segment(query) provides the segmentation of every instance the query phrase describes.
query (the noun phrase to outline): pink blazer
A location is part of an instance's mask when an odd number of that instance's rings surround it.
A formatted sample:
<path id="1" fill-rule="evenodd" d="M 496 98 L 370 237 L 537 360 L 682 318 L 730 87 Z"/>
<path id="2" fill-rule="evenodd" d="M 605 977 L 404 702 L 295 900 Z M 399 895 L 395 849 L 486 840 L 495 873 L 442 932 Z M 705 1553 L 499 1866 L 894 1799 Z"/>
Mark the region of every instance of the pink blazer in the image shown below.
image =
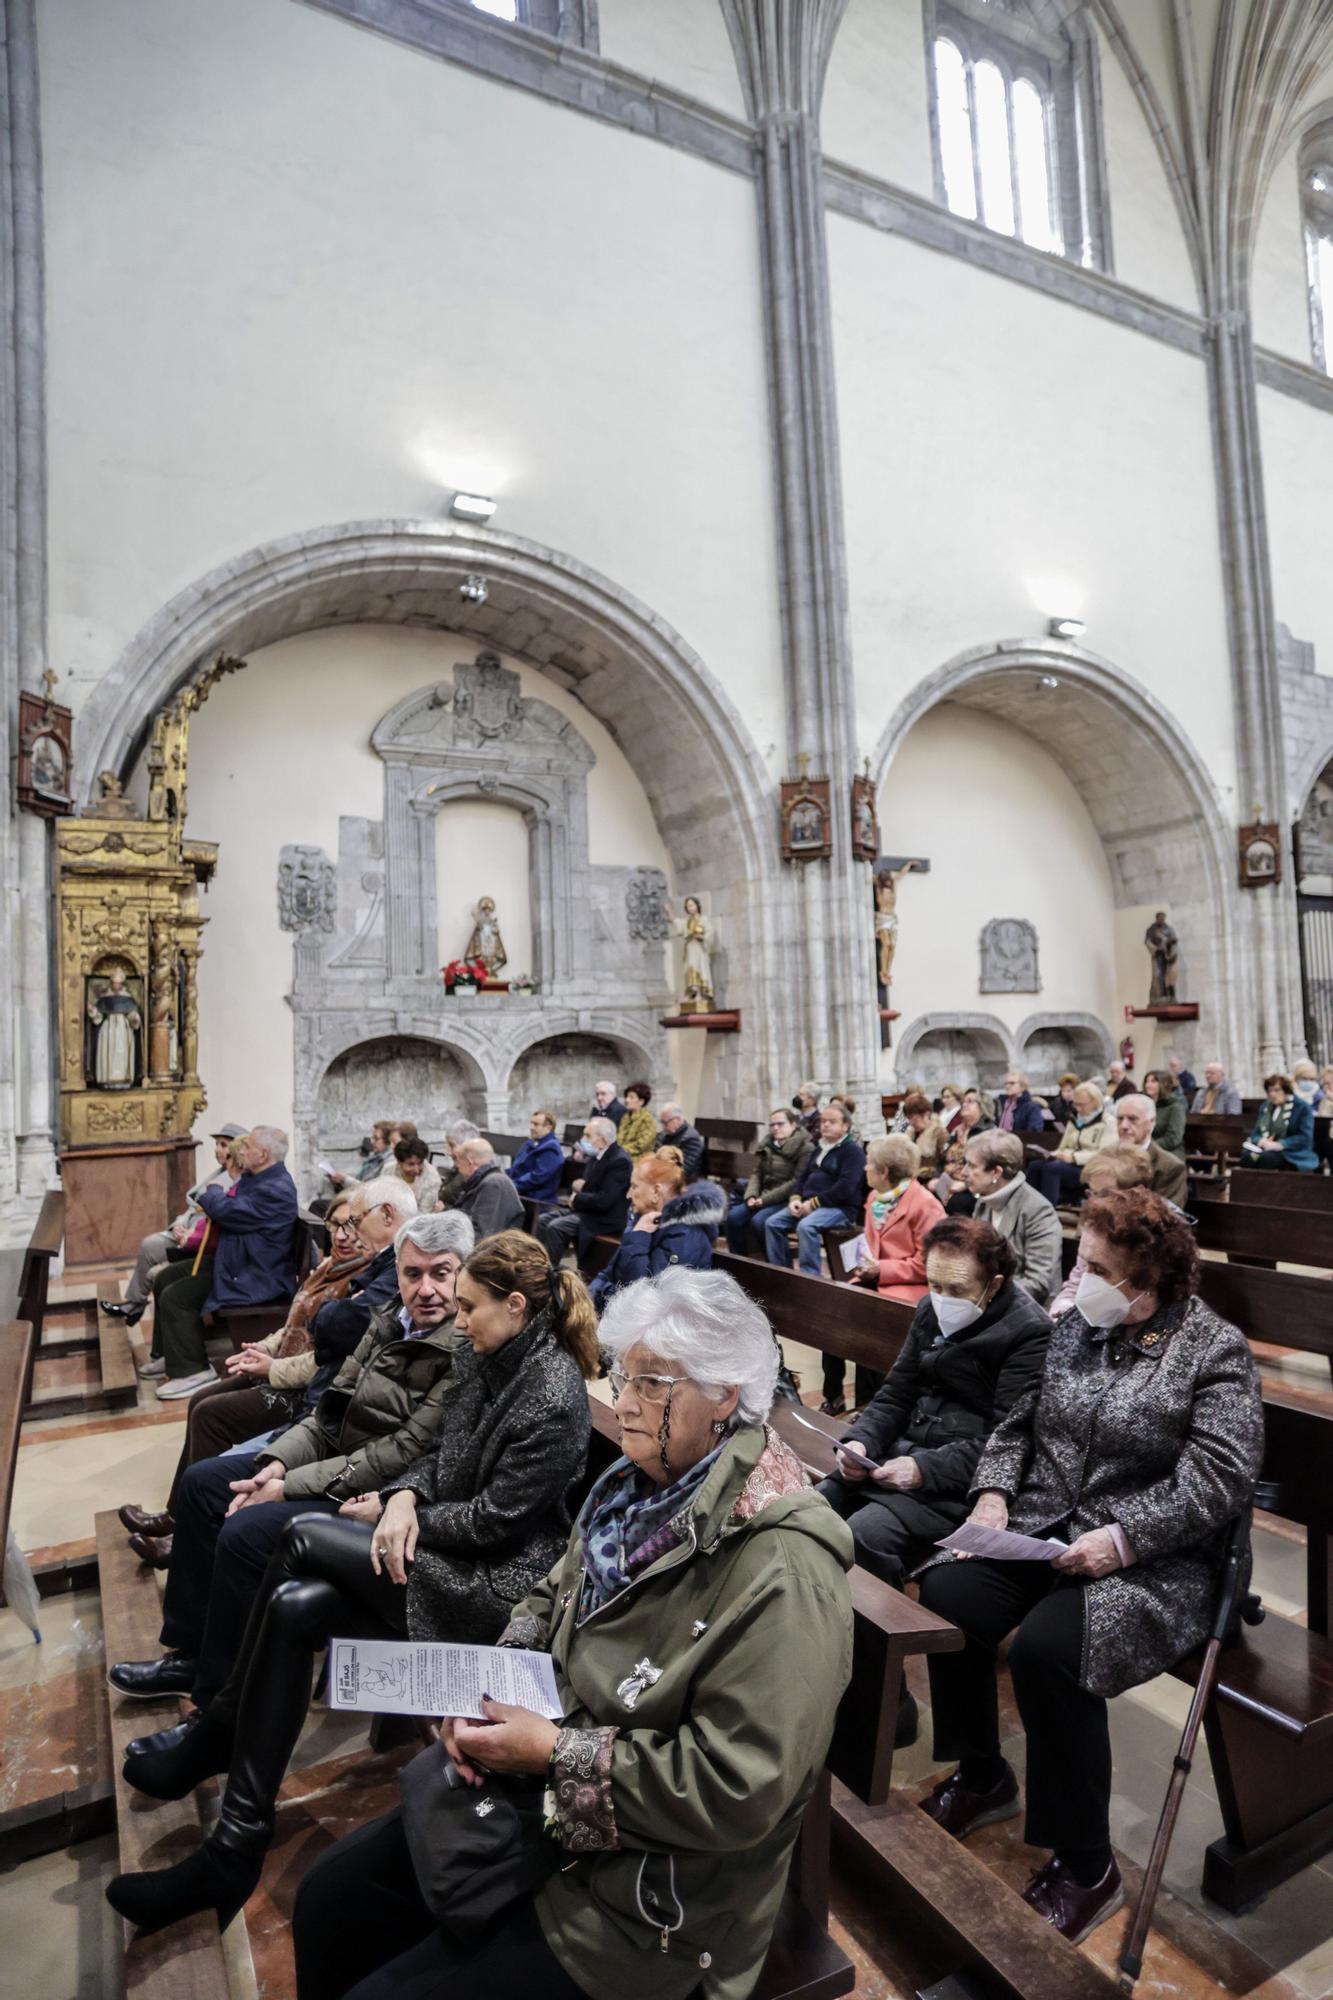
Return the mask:
<path id="1" fill-rule="evenodd" d="M 864 1232 L 870 1258 L 879 1263 L 878 1291 L 912 1299 L 921 1297 L 927 1286 L 922 1242 L 929 1231 L 946 1213 L 937 1198 L 921 1183 L 913 1180 L 878 1229 L 873 1218 L 873 1194 L 866 1202 Z"/>

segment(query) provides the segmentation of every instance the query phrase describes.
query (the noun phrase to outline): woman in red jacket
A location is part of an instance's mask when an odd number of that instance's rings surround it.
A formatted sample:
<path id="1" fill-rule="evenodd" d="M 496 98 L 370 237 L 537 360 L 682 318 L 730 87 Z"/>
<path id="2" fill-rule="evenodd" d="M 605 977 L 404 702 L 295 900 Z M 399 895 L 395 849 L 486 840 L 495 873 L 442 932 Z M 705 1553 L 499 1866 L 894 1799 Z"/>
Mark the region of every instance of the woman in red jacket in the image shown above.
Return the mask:
<path id="1" fill-rule="evenodd" d="M 923 1243 L 928 1231 L 945 1216 L 941 1204 L 916 1177 L 922 1161 L 916 1144 L 900 1134 L 871 1140 L 866 1157 L 866 1176 L 870 1189 L 863 1230 L 867 1252 L 856 1272 L 854 1281 L 913 1303 L 924 1295 L 927 1287 Z"/>

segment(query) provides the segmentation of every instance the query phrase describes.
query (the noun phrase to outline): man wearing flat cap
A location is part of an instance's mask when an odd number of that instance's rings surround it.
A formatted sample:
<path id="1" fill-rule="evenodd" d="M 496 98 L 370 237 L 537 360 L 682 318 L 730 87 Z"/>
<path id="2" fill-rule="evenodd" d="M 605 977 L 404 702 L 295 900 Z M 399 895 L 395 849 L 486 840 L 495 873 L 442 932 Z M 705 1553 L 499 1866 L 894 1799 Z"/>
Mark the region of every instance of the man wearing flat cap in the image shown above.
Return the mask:
<path id="1" fill-rule="evenodd" d="M 103 1310 L 133 1326 L 142 1317 L 150 1297 L 150 1282 L 153 1272 L 180 1249 L 202 1213 L 200 1196 L 204 1187 L 214 1186 L 224 1190 L 231 1186 L 240 1171 L 230 1165 L 231 1150 L 235 1141 L 244 1137 L 249 1127 L 228 1122 L 209 1135 L 214 1144 L 215 1166 L 213 1173 L 188 1190 L 186 1208 L 168 1228 L 145 1236 L 140 1245 L 134 1270 L 122 1299 L 99 1301 Z"/>

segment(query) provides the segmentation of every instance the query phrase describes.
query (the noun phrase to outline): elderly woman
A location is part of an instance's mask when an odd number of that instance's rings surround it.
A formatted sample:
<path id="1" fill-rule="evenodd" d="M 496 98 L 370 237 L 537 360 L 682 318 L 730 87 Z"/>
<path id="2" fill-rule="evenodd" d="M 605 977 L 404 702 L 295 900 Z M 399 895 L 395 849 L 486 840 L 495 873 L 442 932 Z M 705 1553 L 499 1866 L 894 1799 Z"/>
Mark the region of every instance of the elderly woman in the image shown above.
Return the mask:
<path id="1" fill-rule="evenodd" d="M 656 1118 L 647 1108 L 651 1100 L 651 1087 L 644 1081 L 628 1084 L 625 1090 L 626 1112 L 619 1122 L 616 1133 L 617 1142 L 635 1161 L 653 1151 L 657 1134 Z"/>
<path id="2" fill-rule="evenodd" d="M 1151 1137 L 1156 1144 L 1183 1160 L 1185 1153 L 1185 1134 L 1187 1103 L 1174 1073 L 1168 1069 L 1155 1069 L 1145 1073 L 1143 1094 L 1151 1100 L 1155 1108 L 1155 1121 Z"/>
<path id="3" fill-rule="evenodd" d="M 276 1795 L 306 1712 L 314 1657 L 334 1635 L 493 1643 L 508 1620 L 515 1600 L 542 1580 L 570 1532 L 568 1494 L 584 1467 L 590 1426 L 585 1381 L 598 1367 L 596 1321 L 581 1278 L 552 1268 L 534 1238 L 512 1231 L 485 1239 L 459 1270 L 456 1256 L 440 1260 L 457 1292 L 456 1328 L 469 1345 L 457 1355 L 438 1447 L 377 1493 L 344 1504 L 339 1516 L 309 1514 L 291 1521 L 269 1566 L 231 1678 L 210 1704 L 183 1724 L 131 1744 L 124 1775 L 137 1788 L 157 1798 L 179 1798 L 209 1775 L 229 1772 L 219 1821 L 197 1853 L 172 1868 L 117 1877 L 106 1892 L 115 1909 L 144 1928 L 155 1929 L 211 1907 L 225 1925 L 254 1890 L 271 1836 Z"/>
<path id="4" fill-rule="evenodd" d="M 315 1863 L 298 1892 L 293 1925 L 301 2000 L 395 2000 L 433 1993 L 565 2000 L 745 1995 L 754 1984 L 768 1946 L 802 1814 L 817 1781 L 851 1663 L 850 1533 L 806 1485 L 798 1463 L 766 1424 L 779 1358 L 765 1317 L 727 1275 L 674 1269 L 622 1291 L 601 1322 L 625 1453 L 592 1488 L 562 1562 L 516 1610 L 503 1641 L 551 1652 L 563 1721 L 484 1699 L 486 1720 L 446 1723 L 442 1740 L 467 1783 L 494 1773 L 545 1777 L 550 1789 L 551 1873 L 481 1943 L 463 1947 L 433 1920 L 418 1890 L 398 1813 L 347 1836 Z"/>
<path id="5" fill-rule="evenodd" d="M 419 1137 L 400 1139 L 394 1147 L 392 1164 L 386 1170 L 386 1177 L 401 1179 L 411 1188 L 421 1213 L 432 1213 L 439 1203 L 442 1183 L 439 1170 L 432 1164 L 429 1145 Z"/>
<path id="6" fill-rule="evenodd" d="M 1024 1142 L 1013 1132 L 995 1131 L 981 1134 L 966 1142 L 961 1178 L 975 1199 L 974 1216 L 990 1225 L 1012 1245 L 1016 1259 L 1015 1282 L 1041 1305 L 1045 1305 L 1061 1282 L 1063 1231 L 1052 1203 L 1024 1178 Z"/>
<path id="7" fill-rule="evenodd" d="M 1314 1117 L 1310 1105 L 1295 1093 L 1292 1080 L 1285 1075 L 1274 1073 L 1264 1079 L 1266 1102 L 1262 1107 L 1251 1135 L 1243 1143 L 1246 1166 L 1260 1169 L 1311 1172 L 1319 1170 L 1319 1159 L 1314 1147 Z"/>
<path id="8" fill-rule="evenodd" d="M 1141 1188 L 1093 1196 L 1084 1208 L 1081 1249 L 1086 1265 L 1074 1307 L 1053 1329 L 1041 1383 L 1001 1420 L 972 1474 L 973 1522 L 1067 1544 L 1051 1562 L 946 1559 L 923 1577 L 922 1601 L 964 1631 L 965 1649 L 929 1660 L 937 1758 L 959 1758 L 958 1768 L 923 1801 L 924 1810 L 956 1837 L 1019 1813 L 1018 1781 L 1000 1753 L 995 1649 L 1010 1633 L 1009 1666 L 1026 1740 L 1026 1842 L 1053 1852 L 1024 1893 L 1029 1904 L 1074 1943 L 1118 1909 L 1124 1894 L 1110 1843 L 1111 1758 L 1106 1699 L 1165 1671 L 1206 1637 L 1212 1620 L 1228 1524 L 1249 1505 L 1262 1456 L 1263 1415 L 1257 1370 L 1245 1338 L 1198 1298 L 1199 1262 L 1189 1225 L 1155 1194 Z"/>
<path id="9" fill-rule="evenodd" d="M 938 1173 L 942 1168 L 949 1149 L 949 1136 L 941 1119 L 935 1115 L 928 1097 L 921 1091 L 910 1091 L 904 1098 L 901 1107 L 907 1135 L 917 1145 L 923 1171 Z"/>
<path id="10" fill-rule="evenodd" d="M 960 1103 L 958 1120 L 951 1133 L 954 1140 L 965 1140 L 976 1133 L 994 1128 L 993 1101 L 988 1094 L 976 1087 L 971 1087 L 964 1091 Z"/>
<path id="11" fill-rule="evenodd" d="M 943 1218 L 943 1209 L 934 1195 L 917 1179 L 922 1159 L 915 1143 L 901 1134 L 873 1139 L 867 1148 L 865 1171 L 870 1191 L 864 1212 L 863 1231 L 865 1254 L 853 1274 L 854 1282 L 915 1303 L 926 1286 L 924 1242 L 932 1227 Z"/>
<path id="12" fill-rule="evenodd" d="M 1103 1149 L 1083 1170 L 1083 1183 L 1089 1195 L 1126 1188 L 1151 1186 L 1152 1164 L 1145 1150 L 1133 1145 L 1119 1145 Z M 1074 1307 L 1079 1285 L 1088 1267 L 1080 1247 L 1068 1275 L 1047 1306 L 1053 1321 Z"/>
<path id="13" fill-rule="evenodd" d="M 960 1087 L 946 1083 L 940 1088 L 937 1110 L 937 1115 L 947 1134 L 952 1135 L 956 1129 L 961 1109 L 962 1092 Z"/>
<path id="14" fill-rule="evenodd" d="M 1080 1170 L 1105 1146 L 1118 1143 L 1118 1133 L 1112 1105 L 1094 1081 L 1081 1082 L 1072 1094 L 1076 1113 L 1064 1130 L 1058 1150 L 1051 1156 L 1029 1160 L 1025 1171 L 1028 1183 L 1055 1205 L 1079 1205 L 1084 1194 Z"/>
<path id="15" fill-rule="evenodd" d="M 616 1293 L 632 1283 L 677 1264 L 704 1271 L 710 1267 L 714 1245 L 722 1223 L 727 1201 L 721 1188 L 712 1181 L 700 1181 L 686 1188 L 684 1167 L 679 1149 L 670 1146 L 636 1161 L 631 1174 L 629 1197 L 632 1214 L 611 1263 L 593 1279 L 589 1289 L 595 1308 L 600 1314 Z"/>

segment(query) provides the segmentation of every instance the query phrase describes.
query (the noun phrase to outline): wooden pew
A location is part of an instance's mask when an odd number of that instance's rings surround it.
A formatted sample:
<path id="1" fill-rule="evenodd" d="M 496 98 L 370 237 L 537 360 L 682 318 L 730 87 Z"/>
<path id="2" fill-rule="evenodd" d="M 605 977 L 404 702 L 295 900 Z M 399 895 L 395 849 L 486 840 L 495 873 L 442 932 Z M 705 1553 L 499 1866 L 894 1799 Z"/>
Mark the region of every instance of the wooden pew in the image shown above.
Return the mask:
<path id="1" fill-rule="evenodd" d="M 1310 1266 L 1326 1271 L 1333 1267 L 1333 1211 L 1325 1213 L 1242 1202 L 1199 1200 L 1194 1208 L 1196 1238 L 1201 1249 L 1225 1252 L 1230 1257 Z"/>
<path id="2" fill-rule="evenodd" d="M 34 1332 L 33 1356 L 40 1338 L 48 1300 L 51 1265 L 59 1253 L 63 1242 L 65 1196 L 62 1189 L 52 1189 L 45 1194 L 33 1232 L 25 1249 L 19 1283 L 18 1318 L 29 1323 Z M 24 1402 L 31 1400 L 33 1360 L 30 1356 L 24 1388 Z"/>
<path id="3" fill-rule="evenodd" d="M 1200 1293 L 1206 1303 L 1241 1330 L 1249 1341 L 1324 1355 L 1333 1371 L 1333 1302 L 1327 1278 L 1258 1268 L 1242 1263 L 1202 1260 Z"/>
<path id="4" fill-rule="evenodd" d="M 1302 1173 L 1237 1167 L 1232 1170 L 1227 1183 L 1227 1197 L 1232 1205 L 1250 1205 L 1299 1211 L 1327 1216 L 1333 1215 L 1333 1177 L 1317 1173 Z"/>
<path id="5" fill-rule="evenodd" d="M 1187 1159 L 1215 1174 L 1225 1175 L 1230 1164 L 1240 1158 L 1243 1141 L 1253 1129 L 1254 1118 L 1243 1116 L 1204 1114 L 1187 1114 L 1185 1139 Z"/>
<path id="6" fill-rule="evenodd" d="M 128 1331 L 120 1319 L 102 1312 L 95 1294 L 53 1301 L 49 1295 L 51 1265 L 64 1242 L 65 1193 L 58 1189 L 47 1192 L 26 1251 L 20 1278 L 20 1315 L 31 1325 L 33 1335 L 24 1387 L 24 1415 L 29 1417 L 83 1414 L 131 1405 L 137 1401 L 137 1376 Z M 59 1362 L 81 1359 L 89 1373 L 79 1386 L 60 1380 Z"/>
<path id="7" fill-rule="evenodd" d="M 17 1465 L 21 1425 L 36 1342 L 34 1329 L 30 1321 L 20 1320 L 0 1324 L 0 1567 L 6 1546 Z"/>
<path id="8" fill-rule="evenodd" d="M 201 1315 L 203 1325 L 208 1335 L 226 1337 L 237 1352 L 244 1341 L 261 1340 L 286 1325 L 291 1298 L 254 1305 L 222 1308 L 214 1312 Z M 324 1227 L 317 1217 L 299 1214 L 294 1226 L 292 1256 L 298 1290 L 319 1259 L 315 1233 Z"/>

